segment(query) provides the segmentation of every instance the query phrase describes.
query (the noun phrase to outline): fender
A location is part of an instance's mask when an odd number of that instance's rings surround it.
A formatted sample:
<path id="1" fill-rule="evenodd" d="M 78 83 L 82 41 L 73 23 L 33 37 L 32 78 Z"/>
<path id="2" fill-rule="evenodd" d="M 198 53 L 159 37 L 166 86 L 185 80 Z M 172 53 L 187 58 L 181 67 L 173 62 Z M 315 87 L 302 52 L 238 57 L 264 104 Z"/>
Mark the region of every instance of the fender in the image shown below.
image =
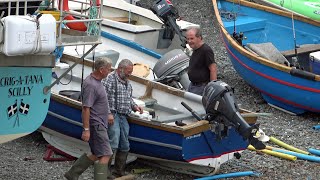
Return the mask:
<path id="1" fill-rule="evenodd" d="M 65 24 L 71 29 L 81 31 L 86 31 L 87 29 L 87 28 L 84 22 L 76 22 L 74 23 L 69 23 Z M 65 11 L 70 11 L 69 7 L 68 0 L 63 0 L 63 5 L 62 10 Z M 75 20 L 77 19 L 72 16 L 72 15 L 68 15 L 63 19 L 66 20 Z M 100 6 L 101 3 L 100 0 L 96 0 L 96 5 L 99 6 Z M 60 1 L 58 1 L 58 6 L 60 9 Z M 92 1 L 94 0 L 90 0 L 90 4 L 92 5 Z"/>

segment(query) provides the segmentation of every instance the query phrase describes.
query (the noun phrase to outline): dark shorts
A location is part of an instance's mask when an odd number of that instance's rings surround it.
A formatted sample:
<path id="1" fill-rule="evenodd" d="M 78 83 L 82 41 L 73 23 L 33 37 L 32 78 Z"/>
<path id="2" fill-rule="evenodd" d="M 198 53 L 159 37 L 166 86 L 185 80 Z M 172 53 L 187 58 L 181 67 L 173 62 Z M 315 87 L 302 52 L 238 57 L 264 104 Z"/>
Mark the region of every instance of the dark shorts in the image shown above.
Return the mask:
<path id="1" fill-rule="evenodd" d="M 107 128 L 102 125 L 92 125 L 94 126 L 90 126 L 90 135 L 89 144 L 91 151 L 92 154 L 99 158 L 99 157 L 106 156 L 110 156 L 113 154 L 112 151 L 110 144 L 108 135 L 107 130 Z"/>
<path id="2" fill-rule="evenodd" d="M 206 83 L 196 84 L 195 84 L 191 82 L 188 88 L 188 92 L 189 92 L 200 95 L 201 97 L 203 94 L 204 88 L 205 88 L 207 84 Z"/>

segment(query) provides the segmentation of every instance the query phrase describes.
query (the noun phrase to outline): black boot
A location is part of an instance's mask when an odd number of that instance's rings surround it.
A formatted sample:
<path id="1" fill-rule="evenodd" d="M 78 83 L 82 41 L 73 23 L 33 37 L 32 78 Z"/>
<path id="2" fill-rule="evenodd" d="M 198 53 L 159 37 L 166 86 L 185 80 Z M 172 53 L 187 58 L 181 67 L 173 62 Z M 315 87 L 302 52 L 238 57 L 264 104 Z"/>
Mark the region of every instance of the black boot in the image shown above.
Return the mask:
<path id="1" fill-rule="evenodd" d="M 90 166 L 93 165 L 94 161 L 90 160 L 86 154 L 84 154 L 79 158 L 78 158 L 70 169 L 69 171 L 64 174 L 64 177 L 69 180 L 78 180 L 79 176 Z"/>
<path id="2" fill-rule="evenodd" d="M 115 168 L 114 174 L 116 177 L 120 177 L 126 175 L 125 173 L 126 159 L 127 161 L 128 152 L 118 151 L 117 152 L 115 158 L 115 162 L 114 166 Z"/>

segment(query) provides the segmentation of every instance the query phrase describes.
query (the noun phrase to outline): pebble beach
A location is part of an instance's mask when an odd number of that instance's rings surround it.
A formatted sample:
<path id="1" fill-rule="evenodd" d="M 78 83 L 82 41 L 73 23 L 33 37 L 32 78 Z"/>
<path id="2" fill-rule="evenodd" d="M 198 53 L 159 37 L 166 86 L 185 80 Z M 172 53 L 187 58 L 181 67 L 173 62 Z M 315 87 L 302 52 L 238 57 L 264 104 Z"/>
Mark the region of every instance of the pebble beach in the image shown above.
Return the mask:
<path id="1" fill-rule="evenodd" d="M 307 113 L 300 116 L 294 116 L 283 112 L 270 106 L 264 102 L 258 91 L 248 85 L 235 71 L 227 55 L 221 39 L 218 25 L 215 21 L 214 13 L 211 0 L 171 0 L 178 10 L 182 19 L 198 24 L 202 27 L 205 42 L 213 48 L 218 66 L 218 79 L 223 81 L 235 88 L 235 94 L 236 100 L 240 107 L 255 112 L 271 113 L 271 116 L 261 116 L 258 120 L 261 129 L 268 135 L 276 138 L 284 142 L 300 149 L 306 150 L 310 148 L 320 149 L 320 132 L 312 129 L 313 126 L 320 124 L 320 118 L 319 114 Z M 63 175 L 72 165 L 73 161 L 50 162 L 43 160 L 46 150 L 47 143 L 38 131 L 29 135 L 7 143 L 0 144 L 0 180 L 47 180 L 64 179 Z M 219 174 L 244 171 L 254 171 L 260 174 L 257 176 L 233 178 L 236 179 L 265 179 L 296 180 L 294 179 L 316 180 L 320 180 L 320 163 L 300 159 L 293 161 L 283 159 L 262 153 L 258 153 L 254 151 L 245 150 L 240 159 L 231 160 L 226 163 L 221 165 Z M 136 175 L 136 180 L 191 180 L 199 177 L 164 170 L 146 165 L 138 160 L 128 165 L 127 172 L 136 169 L 142 169 L 146 171 Z M 80 178 L 80 180 L 93 179 L 93 167 L 90 167 Z M 142 7 L 148 7 L 152 4 L 153 0 L 141 0 Z M 279 147 L 270 141 L 265 144 L 277 147 Z"/>

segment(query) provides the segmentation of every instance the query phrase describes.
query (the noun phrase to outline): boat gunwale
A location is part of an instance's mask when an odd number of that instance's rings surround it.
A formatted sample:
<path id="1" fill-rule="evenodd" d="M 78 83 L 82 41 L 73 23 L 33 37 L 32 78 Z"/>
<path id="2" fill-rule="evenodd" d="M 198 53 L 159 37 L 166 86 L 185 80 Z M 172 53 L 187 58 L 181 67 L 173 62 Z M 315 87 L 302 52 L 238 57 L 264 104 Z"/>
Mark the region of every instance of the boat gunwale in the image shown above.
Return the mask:
<path id="1" fill-rule="evenodd" d="M 138 9 L 138 10 L 132 11 L 129 12 L 131 13 L 138 17 L 142 17 L 150 20 L 155 22 L 163 24 L 164 23 L 160 20 L 161 19 L 154 14 L 153 15 L 158 19 L 155 19 L 151 18 L 144 14 L 136 12 L 139 11 L 140 6 L 139 8 L 138 5 L 136 9 Z M 103 7 L 107 8 L 111 8 L 122 11 L 129 13 L 128 9 L 132 10 L 130 8 L 126 9 L 127 6 L 130 6 L 128 5 L 120 8 L 119 6 L 115 6 L 114 4 L 108 4 L 108 1 L 105 1 L 103 5 Z M 146 12 L 148 12 L 147 10 Z"/>
<path id="2" fill-rule="evenodd" d="M 177 134 L 181 134 L 185 137 L 203 132 L 210 129 L 209 126 L 209 122 L 205 120 L 198 121 L 194 123 L 184 126 L 180 126 L 182 127 L 168 125 L 165 123 L 163 123 L 155 121 L 149 121 L 130 116 L 128 119 L 129 122 L 135 124 L 153 128 L 162 130 L 175 133 Z M 51 96 L 51 100 L 53 100 L 57 102 L 74 108 L 80 110 L 82 109 L 82 103 L 62 95 L 60 95 L 52 91 Z"/>
<path id="3" fill-rule="evenodd" d="M 151 32 L 156 32 L 160 30 L 162 29 L 160 28 L 155 28 L 147 30 L 133 31 L 125 29 L 125 27 L 121 28 L 122 27 L 117 27 L 107 24 L 105 20 L 102 22 L 102 26 L 105 27 L 113 29 L 122 31 L 130 33 L 137 35 Z M 118 22 L 121 23 L 123 22 Z M 112 21 L 111 19 L 110 21 Z M 126 24 L 125 22 L 124 24 Z"/>
<path id="4" fill-rule="evenodd" d="M 227 31 L 224 26 L 220 15 L 218 7 L 217 0 L 212 0 L 214 10 L 216 18 L 218 22 L 219 29 L 222 34 L 226 39 L 230 45 L 240 53 L 250 59 L 261 64 L 278 70 L 290 74 L 292 67 L 288 67 L 284 65 L 274 62 L 271 61 L 265 58 L 256 56 L 255 54 L 247 50 L 236 42 Z M 255 8 L 260 10 L 270 12 L 281 16 L 290 17 L 291 19 L 292 13 L 288 12 L 281 11 L 281 10 L 253 3 L 241 0 L 236 1 L 238 2 L 242 5 L 249 7 Z M 316 26 L 320 26 L 320 22 L 298 15 L 294 15 L 296 16 L 293 16 L 295 20 L 297 20 L 311 24 Z M 313 80 L 316 81 L 320 81 L 320 75 L 314 74 L 315 75 Z M 234 2 L 231 0 L 224 0 L 230 2 Z M 227 46 L 226 42 L 224 42 L 226 47 Z"/>

